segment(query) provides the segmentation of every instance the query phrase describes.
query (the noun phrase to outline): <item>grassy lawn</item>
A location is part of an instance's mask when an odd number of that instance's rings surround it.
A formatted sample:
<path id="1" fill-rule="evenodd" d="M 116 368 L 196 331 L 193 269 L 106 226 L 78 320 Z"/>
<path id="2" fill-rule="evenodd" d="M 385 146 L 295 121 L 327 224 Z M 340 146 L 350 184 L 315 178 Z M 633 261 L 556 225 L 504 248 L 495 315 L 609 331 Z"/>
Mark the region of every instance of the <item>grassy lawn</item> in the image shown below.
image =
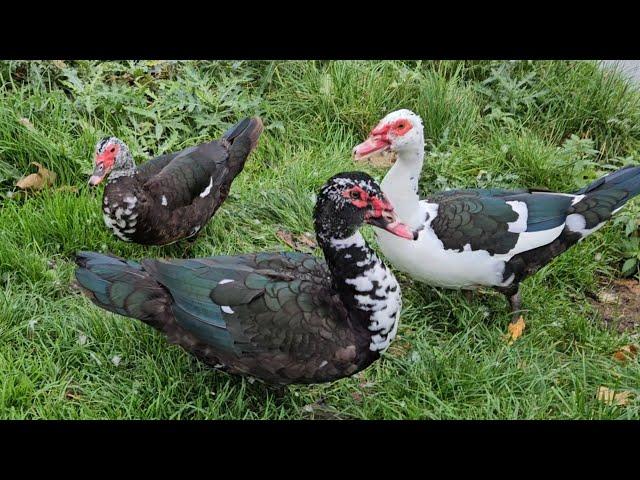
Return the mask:
<path id="1" fill-rule="evenodd" d="M 85 248 L 137 259 L 147 256 L 201 256 L 290 249 L 277 236 L 278 228 L 297 234 L 312 232 L 314 193 L 331 174 L 360 168 L 350 158 L 351 150 L 387 112 L 408 107 L 422 116 L 429 141 L 421 185 L 422 194 L 450 187 L 543 187 L 567 192 L 622 164 L 640 161 L 640 95 L 616 72 L 603 71 L 592 62 L 0 62 L 0 418 L 133 418 L 288 419 L 328 417 L 382 419 L 640 418 L 640 368 L 637 358 L 622 364 L 611 357 L 621 346 L 637 343 L 640 327 L 623 330 L 605 322 L 591 298 L 621 274 L 626 257 L 637 254 L 636 225 L 640 202 L 629 204 L 617 224 L 611 223 L 522 284 L 528 330 L 511 347 L 502 340 L 509 318 L 507 301 L 494 291 L 478 292 L 470 302 L 460 293 L 427 287 L 399 274 L 405 300 L 398 336 L 383 359 L 355 377 L 325 385 L 293 387 L 281 398 L 263 386 L 210 370 L 139 321 L 110 314 L 95 307 L 72 287 L 74 252 Z M 100 206 L 102 188 L 91 190 L 86 186 L 96 139 L 115 134 L 128 143 L 137 161 L 215 137 L 243 115 L 262 115 L 267 129 L 228 198 L 190 252 L 184 244 L 148 248 L 119 241 L 104 227 Z M 57 174 L 55 186 L 36 193 L 15 193 L 15 180 L 35 170 L 34 160 Z M 632 392 L 627 405 L 608 405 L 595 398 L 600 386 Z M 638 275 L 633 259 L 625 265 L 633 280 Z M 385 171 L 368 169 L 380 181 Z M 373 241 L 373 232 L 366 226 L 364 236 Z"/>

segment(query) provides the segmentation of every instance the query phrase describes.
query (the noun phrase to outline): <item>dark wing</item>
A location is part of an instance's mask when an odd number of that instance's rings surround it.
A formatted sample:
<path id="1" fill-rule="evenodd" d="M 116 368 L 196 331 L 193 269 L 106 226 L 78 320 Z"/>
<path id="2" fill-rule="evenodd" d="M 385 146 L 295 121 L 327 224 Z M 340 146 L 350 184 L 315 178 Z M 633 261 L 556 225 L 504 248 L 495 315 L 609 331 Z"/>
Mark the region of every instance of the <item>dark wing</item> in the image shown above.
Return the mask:
<path id="1" fill-rule="evenodd" d="M 182 151 L 162 155 L 154 158 L 137 167 L 137 171 L 138 177 L 143 183 L 153 176 L 156 175 L 172 161 L 176 157 L 182 153 Z"/>
<path id="2" fill-rule="evenodd" d="M 489 190 L 459 190 L 447 192 L 430 197 L 427 201 L 438 204 L 437 214 L 431 223 L 434 232 L 443 243 L 445 249 L 463 250 L 468 244 L 471 250 L 485 250 L 492 254 L 514 253 L 514 249 L 521 235 L 526 234 L 526 240 L 519 245 L 517 251 L 529 250 L 551 242 L 560 234 L 560 226 L 564 225 L 573 196 L 549 193 L 529 193 L 525 191 Z"/>
<path id="3" fill-rule="evenodd" d="M 255 148 L 263 129 L 262 121 L 258 117 L 244 118 L 224 133 L 220 141 L 215 141 L 183 150 L 167 161 L 161 169 L 146 180 L 144 187 L 150 195 L 162 204 L 174 210 L 191 204 L 199 196 L 217 201 L 224 200 L 232 182 L 242 169 L 248 156 Z"/>
<path id="4" fill-rule="evenodd" d="M 329 273 L 323 261 L 312 256 L 303 254 L 284 253 L 248 255 L 187 260 L 144 260 L 143 265 L 145 270 L 169 291 L 174 300 L 172 310 L 177 322 L 201 340 L 218 350 L 239 355 L 272 353 L 280 358 L 273 366 L 282 366 L 282 355 L 294 361 L 317 355 L 321 346 L 319 340 L 334 333 L 333 329 L 339 320 L 339 312 L 330 286 Z"/>
<path id="5" fill-rule="evenodd" d="M 219 178 L 219 171 L 228 158 L 228 149 L 218 141 L 208 143 L 185 149 L 168 162 L 157 174 L 152 176 L 145 182 L 144 187 L 151 195 L 170 208 L 174 209 L 191 204 L 197 196 L 206 193 L 207 188 L 212 189 L 214 181 Z M 165 199 L 161 200 L 163 195 Z"/>

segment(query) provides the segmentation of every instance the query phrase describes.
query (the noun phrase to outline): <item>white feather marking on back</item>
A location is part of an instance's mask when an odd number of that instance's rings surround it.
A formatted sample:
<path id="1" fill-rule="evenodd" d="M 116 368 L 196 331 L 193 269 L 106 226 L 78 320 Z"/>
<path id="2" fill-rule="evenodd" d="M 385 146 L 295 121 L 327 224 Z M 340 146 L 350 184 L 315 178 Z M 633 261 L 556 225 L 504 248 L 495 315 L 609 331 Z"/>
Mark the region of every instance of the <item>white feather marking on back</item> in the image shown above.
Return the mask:
<path id="1" fill-rule="evenodd" d="M 226 313 L 228 314 L 232 314 L 235 312 L 228 306 L 221 306 L 221 310 Z"/>
<path id="2" fill-rule="evenodd" d="M 210 193 L 213 183 L 213 179 L 214 178 L 210 177 L 210 181 L 208 186 L 205 189 L 199 196 L 202 198 L 206 197 Z"/>

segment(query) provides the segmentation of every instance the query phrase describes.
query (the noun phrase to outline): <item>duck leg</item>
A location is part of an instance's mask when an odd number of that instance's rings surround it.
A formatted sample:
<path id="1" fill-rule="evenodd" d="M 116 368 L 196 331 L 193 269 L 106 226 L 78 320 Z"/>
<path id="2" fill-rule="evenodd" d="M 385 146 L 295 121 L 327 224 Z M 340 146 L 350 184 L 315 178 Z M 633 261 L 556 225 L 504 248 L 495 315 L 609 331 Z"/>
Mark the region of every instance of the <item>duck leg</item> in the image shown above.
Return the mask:
<path id="1" fill-rule="evenodd" d="M 506 336 L 507 340 L 511 343 L 521 336 L 526 326 L 525 320 L 521 313 L 521 304 L 522 306 L 521 296 L 519 290 L 519 285 L 516 285 L 506 290 L 502 290 L 502 292 L 508 299 L 511 309 L 512 318 L 508 326 L 508 332 Z"/>
<path id="2" fill-rule="evenodd" d="M 518 288 L 515 294 L 511 295 L 508 299 L 511 307 L 511 311 L 512 317 L 511 323 L 517 322 L 520 317 L 521 307 L 521 296 Z"/>

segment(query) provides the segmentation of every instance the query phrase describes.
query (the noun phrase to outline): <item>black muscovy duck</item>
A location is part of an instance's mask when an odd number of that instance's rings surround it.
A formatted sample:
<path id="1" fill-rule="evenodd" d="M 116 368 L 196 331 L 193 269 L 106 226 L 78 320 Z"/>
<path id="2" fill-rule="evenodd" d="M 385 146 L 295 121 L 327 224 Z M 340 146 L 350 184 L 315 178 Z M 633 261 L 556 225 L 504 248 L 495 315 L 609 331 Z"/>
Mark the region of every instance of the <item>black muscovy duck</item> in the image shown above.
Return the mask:
<path id="1" fill-rule="evenodd" d="M 394 151 L 398 155 L 395 162 L 381 183 L 381 189 L 394 205 L 400 219 L 412 228 L 421 230 L 417 242 L 401 242 L 386 232 L 376 228 L 376 234 L 381 250 L 393 265 L 418 280 L 439 287 L 471 290 L 483 286 L 495 287 L 507 296 L 511 304 L 513 314 L 510 332 L 524 327 L 524 321 L 518 313 L 521 307 L 519 283 L 582 239 L 599 229 L 628 201 L 640 192 L 640 166 L 629 166 L 607 175 L 576 192 L 566 193 L 533 190 L 477 189 L 443 191 L 419 201 L 418 185 L 424 158 L 424 137 L 421 117 L 405 109 L 387 114 L 371 132 L 367 140 L 354 148 L 354 158 L 360 162 L 379 152 Z M 516 322 L 522 326 L 515 329 Z"/>
<path id="2" fill-rule="evenodd" d="M 251 376 L 273 385 L 328 382 L 355 374 L 379 358 L 396 334 L 401 305 L 401 292 L 395 277 L 367 244 L 358 231 L 363 222 L 375 225 L 401 238 L 413 240 L 417 234 L 397 221 L 392 205 L 386 199 L 373 179 L 364 173 L 352 172 L 335 175 L 320 189 L 314 213 L 316 235 L 326 260 L 302 253 L 263 253 L 179 260 L 143 260 L 139 263 L 93 252 L 82 252 L 77 255 L 76 278 L 90 299 L 101 308 L 145 322 L 163 333 L 170 342 L 178 344 L 207 364 L 230 373 Z"/>
<path id="3" fill-rule="evenodd" d="M 137 167 L 126 145 L 116 137 L 101 139 L 96 146 L 94 163 L 95 167 L 88 183 L 93 187 L 108 177 L 103 196 L 103 211 L 105 223 L 117 237 L 125 241 L 148 245 L 164 245 L 195 236 L 201 231 L 227 197 L 232 182 L 242 170 L 248 156 L 256 146 L 263 127 L 261 119 L 254 117 L 243 120 L 227 131 L 221 139 L 157 157 Z"/>

